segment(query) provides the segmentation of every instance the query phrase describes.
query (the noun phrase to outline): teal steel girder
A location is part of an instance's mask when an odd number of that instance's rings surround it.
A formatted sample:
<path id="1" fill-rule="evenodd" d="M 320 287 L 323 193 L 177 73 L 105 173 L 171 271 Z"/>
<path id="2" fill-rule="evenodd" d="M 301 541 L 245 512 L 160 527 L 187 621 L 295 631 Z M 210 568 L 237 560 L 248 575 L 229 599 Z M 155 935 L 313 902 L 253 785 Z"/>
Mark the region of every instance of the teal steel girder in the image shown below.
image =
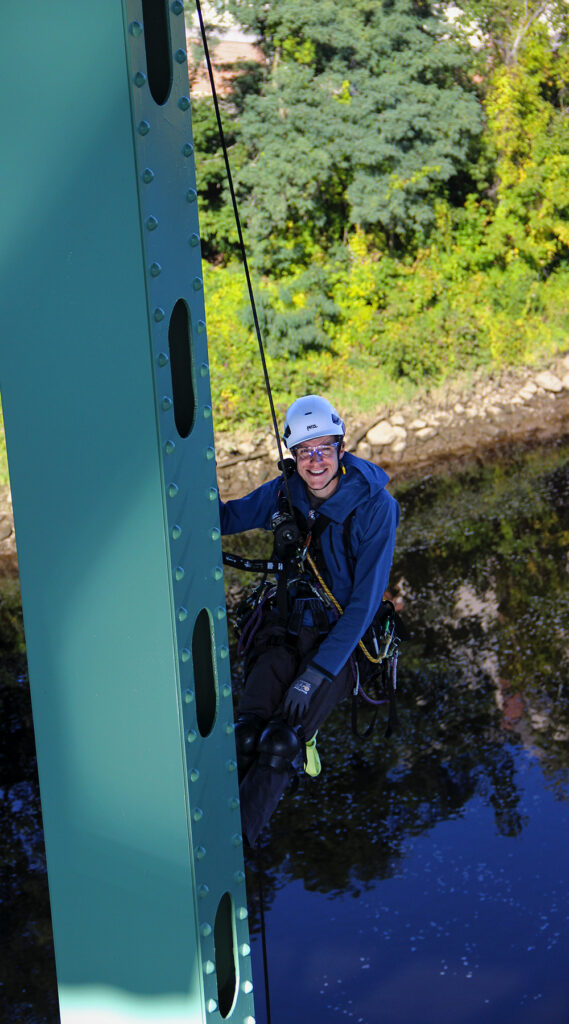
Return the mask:
<path id="1" fill-rule="evenodd" d="M 31 0 L 26 4 L 4 4 L 0 17 L 3 137 L 10 140 L 2 165 L 4 314 L 0 353 L 0 380 L 10 468 L 46 843 L 62 1024 L 156 1021 L 253 1021 L 252 981 L 241 840 L 202 276 L 183 11 L 181 0 L 99 0 L 92 4 Z"/>

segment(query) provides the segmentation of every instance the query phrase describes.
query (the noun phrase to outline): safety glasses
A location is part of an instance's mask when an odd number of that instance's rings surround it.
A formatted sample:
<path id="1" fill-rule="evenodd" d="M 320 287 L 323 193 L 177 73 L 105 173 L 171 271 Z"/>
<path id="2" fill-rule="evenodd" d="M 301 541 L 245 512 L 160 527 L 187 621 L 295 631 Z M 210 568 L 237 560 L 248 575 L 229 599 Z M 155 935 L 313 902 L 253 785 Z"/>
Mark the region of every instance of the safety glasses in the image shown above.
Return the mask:
<path id="1" fill-rule="evenodd" d="M 331 458 L 340 445 L 340 441 L 337 442 L 308 447 L 298 447 L 294 450 L 294 454 L 298 461 L 303 462 L 310 461 L 313 457 L 320 461 Z"/>

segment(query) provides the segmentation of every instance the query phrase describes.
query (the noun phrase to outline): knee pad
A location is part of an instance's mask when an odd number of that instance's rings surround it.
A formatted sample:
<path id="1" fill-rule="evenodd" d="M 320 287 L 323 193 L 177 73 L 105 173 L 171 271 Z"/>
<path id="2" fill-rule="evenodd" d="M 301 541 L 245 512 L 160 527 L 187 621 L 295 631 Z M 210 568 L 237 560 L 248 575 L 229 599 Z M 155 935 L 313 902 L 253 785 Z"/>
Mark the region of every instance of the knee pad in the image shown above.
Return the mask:
<path id="1" fill-rule="evenodd" d="M 284 772 L 289 769 L 300 748 L 300 743 L 297 733 L 282 719 L 271 721 L 260 737 L 258 746 L 259 758 L 259 764 L 279 772 Z"/>
<path id="2" fill-rule="evenodd" d="M 245 713 L 238 716 L 235 725 L 234 731 L 238 763 L 243 767 L 248 766 L 256 756 L 259 738 L 263 730 L 264 724 L 263 720 L 258 716 L 252 713 Z"/>

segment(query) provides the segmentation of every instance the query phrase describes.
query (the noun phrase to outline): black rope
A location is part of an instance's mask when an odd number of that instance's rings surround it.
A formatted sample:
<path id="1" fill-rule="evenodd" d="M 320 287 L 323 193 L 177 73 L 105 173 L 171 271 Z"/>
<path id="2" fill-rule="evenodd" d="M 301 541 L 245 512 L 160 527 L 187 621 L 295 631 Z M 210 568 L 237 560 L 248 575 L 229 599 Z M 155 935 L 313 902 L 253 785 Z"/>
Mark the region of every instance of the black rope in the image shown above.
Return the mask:
<path id="1" fill-rule="evenodd" d="M 243 236 L 225 137 L 221 117 L 204 23 L 201 9 L 200 0 L 196 0 L 196 5 L 208 71 L 218 128 L 223 154 L 239 242 L 259 350 L 271 415 L 279 456 L 279 466 L 283 471 L 287 499 L 292 515 L 293 507 L 286 472 L 284 472 L 284 458 L 272 393 L 256 305 Z"/>

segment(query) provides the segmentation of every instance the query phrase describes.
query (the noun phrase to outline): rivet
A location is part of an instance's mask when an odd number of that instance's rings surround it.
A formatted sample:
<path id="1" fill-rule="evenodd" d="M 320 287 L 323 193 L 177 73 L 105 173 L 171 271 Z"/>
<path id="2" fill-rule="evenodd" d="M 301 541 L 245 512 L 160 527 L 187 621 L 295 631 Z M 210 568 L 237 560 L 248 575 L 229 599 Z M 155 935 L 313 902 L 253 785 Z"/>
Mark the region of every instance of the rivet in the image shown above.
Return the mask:
<path id="1" fill-rule="evenodd" d="M 174 0 L 171 6 L 172 12 L 176 15 L 180 15 L 183 11 L 183 4 L 182 0 Z"/>
<path id="2" fill-rule="evenodd" d="M 182 147 L 182 154 L 186 157 L 192 156 L 194 149 L 192 143 L 186 142 Z"/>
<path id="3" fill-rule="evenodd" d="M 220 605 L 216 607 L 215 611 L 216 617 L 219 620 L 223 620 L 226 616 L 226 609 L 225 607 Z"/>
<path id="4" fill-rule="evenodd" d="M 239 950 L 240 954 L 244 957 L 245 957 L 249 956 L 251 951 L 250 946 L 246 943 L 244 943 L 240 946 Z"/>
<path id="5" fill-rule="evenodd" d="M 234 724 L 231 722 L 227 722 L 224 727 L 224 730 L 227 735 L 229 735 L 233 734 L 234 730 Z"/>
<path id="6" fill-rule="evenodd" d="M 231 686 L 228 684 L 224 684 L 222 688 L 222 696 L 225 698 L 230 697 L 232 693 Z"/>
<path id="7" fill-rule="evenodd" d="M 186 620 L 188 616 L 188 612 L 186 608 L 182 606 L 178 609 L 177 614 L 178 620 L 181 622 Z"/>
<path id="8" fill-rule="evenodd" d="M 172 527 L 171 534 L 172 538 L 175 540 L 179 539 L 182 534 L 182 528 L 177 524 L 176 524 Z"/>
<path id="9" fill-rule="evenodd" d="M 160 352 L 157 357 L 158 366 L 163 367 L 169 364 L 169 355 L 165 352 Z"/>
<path id="10" fill-rule="evenodd" d="M 162 269 L 161 265 L 157 262 L 153 262 L 150 267 L 150 273 L 152 277 L 156 277 L 160 275 Z"/>
<path id="11" fill-rule="evenodd" d="M 240 906 L 237 911 L 237 918 L 240 920 L 246 920 L 248 917 L 248 910 L 246 906 Z"/>
<path id="12" fill-rule="evenodd" d="M 256 1024 L 256 1022 L 255 1018 L 250 1015 L 243 1019 L 243 1024 Z"/>
<path id="13" fill-rule="evenodd" d="M 206 849 L 202 846 L 198 846 L 195 851 L 195 855 L 197 860 L 202 860 L 206 855 Z M 212 972 L 207 972 L 210 973 Z"/>
<path id="14" fill-rule="evenodd" d="M 142 179 L 144 183 L 148 184 L 152 182 L 154 178 L 154 173 L 151 168 L 146 167 L 142 174 Z"/>
<path id="15" fill-rule="evenodd" d="M 189 109 L 190 105 L 190 100 L 187 96 L 183 96 L 178 100 L 178 105 L 179 109 L 185 111 Z"/>
<path id="16" fill-rule="evenodd" d="M 213 570 L 212 574 L 214 579 L 217 581 L 219 581 L 223 579 L 223 570 L 220 566 L 216 566 Z"/>
<path id="17" fill-rule="evenodd" d="M 161 403 L 161 406 L 164 411 L 168 411 L 172 406 L 172 399 L 168 396 L 163 396 Z"/>
<path id="18" fill-rule="evenodd" d="M 215 972 L 215 966 L 214 962 L 210 960 L 206 960 L 203 966 L 204 972 L 207 976 Z"/>
<path id="19" fill-rule="evenodd" d="M 197 191 L 193 188 L 189 188 L 186 193 L 186 201 L 189 203 L 194 203 L 197 198 Z"/>
<path id="20" fill-rule="evenodd" d="M 158 221 L 156 217 L 152 216 L 147 218 L 146 223 L 147 230 L 152 231 L 156 230 L 158 226 Z"/>
<path id="21" fill-rule="evenodd" d="M 168 495 L 171 499 L 172 498 L 176 497 L 179 491 L 178 487 L 175 483 L 171 483 L 168 487 Z"/>
<path id="22" fill-rule="evenodd" d="M 165 315 L 165 310 L 161 307 L 157 307 L 154 311 L 153 315 L 156 322 L 160 322 L 164 319 Z"/>
<path id="23" fill-rule="evenodd" d="M 218 493 L 217 488 L 213 487 L 210 487 L 208 491 L 208 497 L 210 501 L 214 501 L 218 498 Z"/>
<path id="24" fill-rule="evenodd" d="M 239 870 L 234 873 L 234 879 L 237 883 L 241 883 L 245 881 L 245 875 L 243 871 Z"/>
<path id="25" fill-rule="evenodd" d="M 212 413 L 212 411 L 211 406 L 207 405 L 205 405 L 202 410 L 202 412 L 203 418 L 207 419 L 211 417 Z"/>
<path id="26" fill-rule="evenodd" d="M 196 808 L 193 812 L 192 817 L 195 822 L 199 822 L 203 818 L 204 814 L 203 810 L 200 808 Z"/>
<path id="27" fill-rule="evenodd" d="M 193 691 L 189 688 L 184 691 L 183 695 L 184 703 L 189 704 L 194 702 L 195 696 Z M 182 661 L 187 662 L 190 656 L 190 652 L 188 649 L 184 649 L 181 653 Z"/>
<path id="28" fill-rule="evenodd" d="M 233 797 L 228 801 L 230 810 L 237 810 L 240 806 L 240 801 L 238 797 Z"/>
<path id="29" fill-rule="evenodd" d="M 145 120 L 141 120 L 137 126 L 137 130 L 139 134 L 143 136 L 147 135 L 150 130 L 150 126 L 149 122 Z"/>
<path id="30" fill-rule="evenodd" d="M 205 923 L 201 925 L 200 932 L 202 937 L 206 938 L 210 936 L 212 932 L 211 924 Z"/>
<path id="31" fill-rule="evenodd" d="M 210 538 L 214 541 L 220 540 L 219 539 L 221 535 L 220 530 L 216 527 L 215 527 L 211 529 L 210 534 Z"/>
<path id="32" fill-rule="evenodd" d="M 198 769 L 195 768 L 191 770 L 190 775 L 190 779 L 193 783 L 198 781 L 200 777 L 200 773 Z"/>
<path id="33" fill-rule="evenodd" d="M 173 440 L 168 440 L 165 444 L 164 448 L 165 452 L 165 454 L 170 455 L 175 451 L 175 446 L 176 448 L 175 442 L 171 441 Z"/>
<path id="34" fill-rule="evenodd" d="M 142 33 L 143 29 L 142 24 L 138 21 L 135 20 L 129 24 L 129 32 L 132 36 L 136 38 Z"/>
<path id="35" fill-rule="evenodd" d="M 231 773 L 235 771 L 237 767 L 237 765 L 235 761 L 231 759 L 225 763 L 225 768 L 227 772 Z"/>
<path id="36" fill-rule="evenodd" d="M 179 566 L 177 566 L 175 570 L 175 577 L 176 581 L 180 581 L 184 578 L 185 574 L 183 567 Z"/>
<path id="37" fill-rule="evenodd" d="M 215 450 L 213 446 L 209 446 L 206 450 L 206 458 L 209 462 L 215 458 Z"/>
<path id="38" fill-rule="evenodd" d="M 223 645 L 219 647 L 219 656 L 222 660 L 227 658 L 229 655 L 229 650 L 227 646 Z"/>
<path id="39" fill-rule="evenodd" d="M 187 663 L 190 659 L 191 655 L 191 651 L 187 648 L 183 648 L 180 655 L 182 663 Z M 193 699 L 193 695 L 192 691 L 185 691 L 184 697 L 185 703 L 190 703 Z"/>
<path id="40" fill-rule="evenodd" d="M 193 232 L 189 239 L 189 244 L 191 247 L 195 247 L 199 245 L 200 239 L 198 234 Z"/>
<path id="41" fill-rule="evenodd" d="M 249 994 L 253 991 L 253 986 L 251 981 L 249 980 L 244 980 L 241 985 L 241 988 L 244 993 Z"/>
<path id="42" fill-rule="evenodd" d="M 209 999 L 207 1002 L 206 1007 L 208 1011 L 208 1012 L 212 1013 L 216 1011 L 217 1009 L 217 1002 L 213 999 Z"/>
<path id="43" fill-rule="evenodd" d="M 209 365 L 206 363 L 202 363 L 200 366 L 200 376 L 204 378 L 208 376 L 209 372 Z"/>
<path id="44" fill-rule="evenodd" d="M 238 847 L 242 845 L 243 840 L 242 839 L 242 835 L 238 833 L 237 833 L 232 836 L 231 842 L 234 847 Z"/>
<path id="45" fill-rule="evenodd" d="M 178 49 L 174 54 L 174 58 L 177 63 L 181 64 L 185 63 L 186 59 L 186 51 L 183 49 Z"/>
<path id="46" fill-rule="evenodd" d="M 200 319 L 197 323 L 197 333 L 201 334 L 201 333 L 205 332 L 206 326 L 206 324 L 204 320 Z"/>
<path id="47" fill-rule="evenodd" d="M 206 898 L 209 893 L 209 888 L 206 884 L 202 884 L 199 888 L 199 890 L 198 890 L 200 898 Z"/>
<path id="48" fill-rule="evenodd" d="M 189 730 L 187 734 L 187 742 L 191 744 L 192 743 L 197 739 L 197 734 L 195 730 Z"/>
<path id="49" fill-rule="evenodd" d="M 203 282 L 201 278 L 197 277 L 196 276 L 193 280 L 192 284 L 193 290 L 197 292 L 201 290 L 203 286 Z"/>
<path id="50" fill-rule="evenodd" d="M 146 83 L 146 75 L 142 72 L 138 71 L 134 76 L 133 80 L 135 85 L 140 88 Z"/>

